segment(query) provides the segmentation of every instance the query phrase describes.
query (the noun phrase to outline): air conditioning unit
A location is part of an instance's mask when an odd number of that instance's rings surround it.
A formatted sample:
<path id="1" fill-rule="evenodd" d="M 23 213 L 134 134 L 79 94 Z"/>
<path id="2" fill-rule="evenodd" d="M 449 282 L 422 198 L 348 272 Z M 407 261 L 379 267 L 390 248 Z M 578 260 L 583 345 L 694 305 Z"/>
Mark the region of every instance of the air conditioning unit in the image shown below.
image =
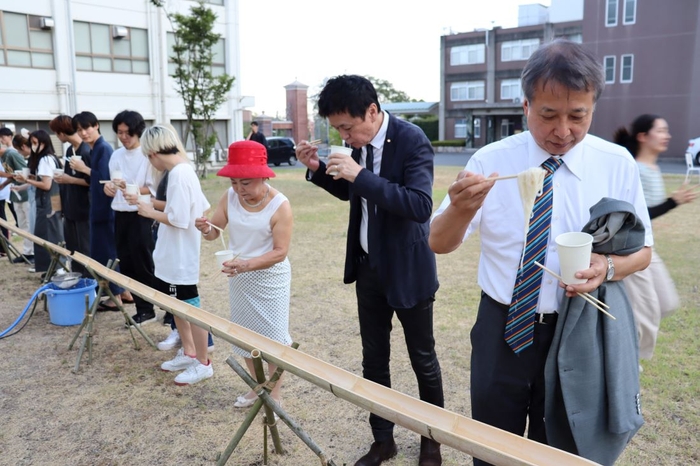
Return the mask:
<path id="1" fill-rule="evenodd" d="M 113 38 L 118 39 L 124 38 L 128 36 L 128 28 L 123 26 L 112 26 L 112 34 Z"/>
<path id="2" fill-rule="evenodd" d="M 40 25 L 41 29 L 51 29 L 53 28 L 55 24 L 53 18 L 47 17 L 41 17 L 40 20 Z"/>
<path id="3" fill-rule="evenodd" d="M 521 98 L 519 97 L 517 97 L 513 99 L 513 103 L 516 104 L 520 104 L 521 102 Z"/>

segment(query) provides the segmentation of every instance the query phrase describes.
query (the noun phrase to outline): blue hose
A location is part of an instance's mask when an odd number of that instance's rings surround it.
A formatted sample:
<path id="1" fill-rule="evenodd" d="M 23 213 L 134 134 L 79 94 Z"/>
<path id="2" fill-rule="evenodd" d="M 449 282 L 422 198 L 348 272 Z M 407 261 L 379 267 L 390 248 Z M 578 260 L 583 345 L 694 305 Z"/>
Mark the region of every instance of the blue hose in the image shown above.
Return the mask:
<path id="1" fill-rule="evenodd" d="M 7 329 L 0 333 L 0 338 L 4 337 L 17 326 L 18 323 L 22 321 L 29 309 L 32 304 L 39 295 L 43 292 L 48 289 L 53 289 L 52 284 L 46 284 L 38 289 L 33 295 L 20 315 Z"/>

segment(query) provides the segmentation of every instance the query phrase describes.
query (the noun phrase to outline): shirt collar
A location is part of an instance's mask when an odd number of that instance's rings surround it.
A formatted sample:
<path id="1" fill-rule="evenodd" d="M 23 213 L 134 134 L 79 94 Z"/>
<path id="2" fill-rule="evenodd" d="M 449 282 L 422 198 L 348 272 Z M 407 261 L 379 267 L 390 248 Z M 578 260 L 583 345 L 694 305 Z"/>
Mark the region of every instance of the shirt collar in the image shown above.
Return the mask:
<path id="1" fill-rule="evenodd" d="M 382 110 L 383 116 L 383 121 L 381 126 L 379 130 L 375 136 L 370 142 L 374 149 L 378 150 L 382 149 L 384 144 L 388 128 L 389 119 L 389 115 L 386 111 Z"/>
<path id="2" fill-rule="evenodd" d="M 586 135 L 583 140 L 577 144 L 565 154 L 560 157 L 563 163 L 573 175 L 580 179 L 582 178 L 583 168 L 583 152 L 584 142 L 588 135 Z M 539 166 L 552 156 L 541 148 L 530 134 L 528 146 L 529 146 L 529 157 L 528 166 Z"/>

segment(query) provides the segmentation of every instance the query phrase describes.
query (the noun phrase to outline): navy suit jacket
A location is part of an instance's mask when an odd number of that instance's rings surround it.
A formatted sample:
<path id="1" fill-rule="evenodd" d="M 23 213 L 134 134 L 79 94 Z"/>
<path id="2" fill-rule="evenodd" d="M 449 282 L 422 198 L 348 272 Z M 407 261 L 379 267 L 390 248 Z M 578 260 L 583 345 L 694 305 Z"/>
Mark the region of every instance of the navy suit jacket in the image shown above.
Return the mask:
<path id="1" fill-rule="evenodd" d="M 438 285 L 435 256 L 428 244 L 429 224 L 433 208 L 432 194 L 434 153 L 431 144 L 421 129 L 412 124 L 389 115 L 389 121 L 382 154 L 380 174 L 376 175 L 369 170 L 362 169 L 353 183 L 343 179 L 335 180 L 326 174 L 326 166 L 322 161 L 317 172 L 307 172 L 307 179 L 342 200 L 350 202 L 350 206 L 344 278 L 344 283 L 353 283 L 357 277 L 357 258 L 363 254 L 359 239 L 359 232 L 362 212 L 361 201 L 362 196 L 376 205 L 376 221 L 373 235 L 368 239 L 372 256 L 378 258 L 378 273 L 381 278 L 389 305 L 396 309 L 407 309 L 434 297 Z M 360 150 L 353 150 L 353 158 L 358 162 Z"/>

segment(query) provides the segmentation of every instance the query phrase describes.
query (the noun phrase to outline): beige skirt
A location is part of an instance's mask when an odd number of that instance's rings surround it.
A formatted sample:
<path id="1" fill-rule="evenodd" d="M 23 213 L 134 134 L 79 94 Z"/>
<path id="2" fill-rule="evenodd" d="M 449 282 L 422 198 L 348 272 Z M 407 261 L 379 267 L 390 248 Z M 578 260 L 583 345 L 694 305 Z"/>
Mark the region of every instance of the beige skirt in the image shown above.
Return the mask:
<path id="1" fill-rule="evenodd" d="M 653 248 L 651 264 L 645 269 L 627 277 L 623 281 L 626 287 L 635 318 L 639 340 L 639 359 L 651 359 L 653 354 L 660 325 L 661 318 L 671 315 L 679 306 L 679 297 L 674 284 L 663 262 Z"/>

